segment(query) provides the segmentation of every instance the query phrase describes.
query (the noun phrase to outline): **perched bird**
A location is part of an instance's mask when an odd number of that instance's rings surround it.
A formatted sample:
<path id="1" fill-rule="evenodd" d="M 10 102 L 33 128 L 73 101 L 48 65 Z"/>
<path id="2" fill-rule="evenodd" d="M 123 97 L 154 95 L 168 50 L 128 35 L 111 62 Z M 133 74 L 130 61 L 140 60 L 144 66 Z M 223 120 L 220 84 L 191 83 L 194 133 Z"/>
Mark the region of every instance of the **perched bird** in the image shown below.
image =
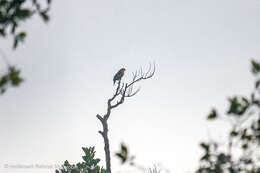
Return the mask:
<path id="1" fill-rule="evenodd" d="M 120 81 L 123 76 L 126 69 L 125 68 L 121 68 L 115 75 L 113 79 L 114 85 L 117 80 Z"/>

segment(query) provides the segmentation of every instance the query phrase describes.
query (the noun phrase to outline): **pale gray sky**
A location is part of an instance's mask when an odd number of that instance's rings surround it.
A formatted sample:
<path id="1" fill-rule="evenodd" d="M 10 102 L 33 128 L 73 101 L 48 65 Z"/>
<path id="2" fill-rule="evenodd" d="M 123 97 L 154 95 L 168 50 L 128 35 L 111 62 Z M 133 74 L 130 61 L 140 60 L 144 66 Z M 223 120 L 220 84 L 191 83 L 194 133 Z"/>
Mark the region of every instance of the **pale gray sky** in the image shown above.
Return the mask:
<path id="1" fill-rule="evenodd" d="M 106 101 L 112 94 L 115 88 L 112 84 L 113 75 L 122 67 L 126 67 L 126 74 L 123 79 L 127 83 L 131 78 L 131 73 L 141 66 L 147 67 L 150 61 L 156 61 L 157 69 L 155 77 L 140 84 L 142 88 L 139 94 L 127 100 L 113 112 L 109 121 L 111 149 L 112 154 L 119 150 L 119 145 L 123 140 L 130 148 L 130 152 L 137 156 L 137 162 L 146 166 L 160 162 L 173 173 L 181 173 L 195 171 L 201 152 L 198 143 L 210 136 L 223 140 L 223 129 L 228 128 L 227 124 L 218 123 L 214 125 L 205 121 L 205 117 L 213 106 L 225 112 L 226 98 L 235 94 L 248 94 L 253 85 L 253 78 L 249 69 L 249 61 L 253 58 L 260 59 L 260 0 L 254 0 L 97 0 L 93 1 L 75 0 L 55 0 L 52 6 L 50 23 L 46 26 L 36 17 L 22 26 L 30 33 L 24 44 L 14 52 L 11 49 L 12 40 L 5 41 L 1 40 L 1 47 L 11 61 L 22 69 L 22 73 L 26 80 L 19 89 L 9 89 L 7 93 L 0 97 L 0 172 L 11 173 L 39 173 L 54 172 L 54 169 L 5 169 L 3 164 L 60 164 L 67 159 L 72 162 L 79 162 L 83 153 L 81 146 L 96 146 L 97 154 L 104 162 L 103 138 L 96 132 L 102 127 L 94 115 L 105 113 Z M 112 161 L 112 169 L 116 171 L 126 171 L 113 156 Z"/>

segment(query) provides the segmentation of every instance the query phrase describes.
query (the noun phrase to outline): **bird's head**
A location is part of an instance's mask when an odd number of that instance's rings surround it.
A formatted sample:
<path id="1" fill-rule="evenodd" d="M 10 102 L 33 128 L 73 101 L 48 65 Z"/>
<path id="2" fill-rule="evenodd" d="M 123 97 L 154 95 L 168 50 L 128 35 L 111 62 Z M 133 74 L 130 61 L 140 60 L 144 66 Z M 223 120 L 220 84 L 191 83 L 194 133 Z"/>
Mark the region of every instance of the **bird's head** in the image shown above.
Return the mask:
<path id="1" fill-rule="evenodd" d="M 127 69 L 124 68 L 121 68 L 120 71 L 123 72 Z"/>

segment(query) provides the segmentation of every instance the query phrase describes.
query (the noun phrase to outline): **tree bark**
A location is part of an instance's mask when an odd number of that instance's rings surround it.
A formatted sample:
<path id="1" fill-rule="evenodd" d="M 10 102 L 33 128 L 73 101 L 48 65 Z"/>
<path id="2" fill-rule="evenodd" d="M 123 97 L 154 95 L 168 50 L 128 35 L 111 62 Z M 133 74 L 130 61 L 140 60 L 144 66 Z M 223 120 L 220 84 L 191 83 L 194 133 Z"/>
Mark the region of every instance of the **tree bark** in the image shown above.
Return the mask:
<path id="1" fill-rule="evenodd" d="M 104 147 L 106 158 L 106 168 L 108 172 L 109 173 L 111 173 L 111 166 L 110 155 L 110 151 L 109 140 L 107 135 L 108 131 L 108 127 L 107 122 L 106 120 L 104 123 L 103 136 L 104 134 L 104 145 L 105 143 Z"/>
<path id="2" fill-rule="evenodd" d="M 108 128 L 107 119 L 106 117 L 108 116 L 104 116 L 104 118 L 99 115 L 97 115 L 97 117 L 101 122 L 103 127 L 103 131 L 99 131 L 99 132 L 102 136 L 104 140 L 104 148 L 106 160 L 106 167 L 107 173 L 111 173 L 111 164 L 110 149 L 108 135 Z"/>

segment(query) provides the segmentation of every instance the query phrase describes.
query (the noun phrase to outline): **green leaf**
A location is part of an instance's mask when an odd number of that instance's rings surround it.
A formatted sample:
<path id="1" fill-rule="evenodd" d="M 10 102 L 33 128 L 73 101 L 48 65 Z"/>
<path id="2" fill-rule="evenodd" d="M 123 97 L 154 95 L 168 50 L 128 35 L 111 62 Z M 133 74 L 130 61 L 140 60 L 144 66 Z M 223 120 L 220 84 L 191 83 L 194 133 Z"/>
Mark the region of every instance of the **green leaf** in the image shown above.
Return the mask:
<path id="1" fill-rule="evenodd" d="M 5 75 L 1 77 L 0 82 L 0 87 L 1 87 L 7 84 L 9 77 L 8 75 Z"/>
<path id="2" fill-rule="evenodd" d="M 258 74 L 260 71 L 260 63 L 259 63 L 254 60 L 251 61 L 252 67 L 252 71 L 254 74 Z"/>
<path id="3" fill-rule="evenodd" d="M 16 35 L 14 39 L 15 39 L 14 42 L 13 48 L 16 49 L 18 45 L 18 43 L 23 42 L 26 36 L 26 32 L 20 32 L 20 33 Z"/>
<path id="4" fill-rule="evenodd" d="M 199 145 L 207 152 L 209 151 L 209 145 L 203 142 Z"/>
<path id="5" fill-rule="evenodd" d="M 237 133 L 234 129 L 233 131 L 231 131 L 230 135 L 234 137 L 238 135 L 238 131 Z"/>
<path id="6" fill-rule="evenodd" d="M 121 144 L 121 148 L 122 152 L 126 153 L 127 155 L 128 151 L 127 147 L 123 144 Z"/>
<path id="7" fill-rule="evenodd" d="M 128 150 L 125 144 L 121 143 L 121 151 L 115 154 L 120 160 L 121 160 L 122 164 L 126 162 L 129 158 L 127 157 L 129 157 L 128 154 Z"/>
<path id="8" fill-rule="evenodd" d="M 29 9 L 18 9 L 14 15 L 16 17 L 21 20 L 27 19 L 28 18 L 32 16 L 33 12 Z"/>
<path id="9" fill-rule="evenodd" d="M 215 109 L 213 109 L 209 115 L 208 114 L 207 119 L 211 120 L 216 119 L 218 115 Z"/>
<path id="10" fill-rule="evenodd" d="M 19 86 L 20 84 L 23 80 L 20 76 L 20 70 L 17 70 L 15 67 L 11 66 L 13 67 L 9 67 L 9 79 L 11 80 L 11 84 L 14 86 Z"/>
<path id="11" fill-rule="evenodd" d="M 225 163 L 230 161 L 230 156 L 223 153 L 220 153 L 218 156 L 217 164 L 221 164 L 219 165 L 224 164 L 225 164 Z"/>
<path id="12" fill-rule="evenodd" d="M 115 155 L 121 159 L 122 164 L 126 162 L 127 158 L 125 154 L 121 153 L 116 153 Z"/>
<path id="13" fill-rule="evenodd" d="M 0 7 L 6 7 L 8 5 L 8 1 L 6 0 L 1 0 L 0 3 Z"/>
<path id="14" fill-rule="evenodd" d="M 41 14 L 40 15 L 45 22 L 48 22 L 49 21 L 49 17 L 47 13 L 47 11 L 43 11 L 39 13 Z"/>
<path id="15" fill-rule="evenodd" d="M 207 152 L 204 156 L 202 156 L 200 160 L 207 160 L 205 161 L 209 160 L 210 156 Z"/>
<path id="16" fill-rule="evenodd" d="M 242 146 L 242 147 L 245 151 L 248 147 L 248 144 L 246 143 L 245 142 Z"/>
<path id="17" fill-rule="evenodd" d="M 229 111 L 228 109 L 227 114 L 231 114 L 240 116 L 243 115 L 248 108 L 249 107 L 249 103 L 247 99 L 243 97 L 241 98 L 234 97 L 229 99 L 230 104 Z"/>
<path id="18" fill-rule="evenodd" d="M 6 36 L 5 30 L 4 29 L 0 29 L 0 35 L 4 37 Z"/>
<path id="19" fill-rule="evenodd" d="M 67 159 L 64 163 L 64 166 L 70 166 L 69 162 L 68 161 Z"/>

